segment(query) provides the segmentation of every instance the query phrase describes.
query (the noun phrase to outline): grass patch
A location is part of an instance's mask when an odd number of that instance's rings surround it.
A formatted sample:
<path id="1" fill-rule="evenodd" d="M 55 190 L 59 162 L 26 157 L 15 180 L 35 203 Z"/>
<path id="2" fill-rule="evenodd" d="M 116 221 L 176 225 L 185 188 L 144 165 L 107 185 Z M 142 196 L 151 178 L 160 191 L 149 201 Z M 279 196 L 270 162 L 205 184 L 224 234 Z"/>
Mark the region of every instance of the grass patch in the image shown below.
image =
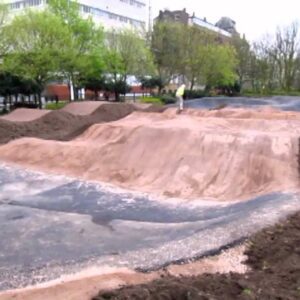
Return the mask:
<path id="1" fill-rule="evenodd" d="M 55 102 L 51 103 L 47 103 L 45 107 L 45 109 L 50 110 L 57 110 L 62 108 L 66 106 L 69 103 L 66 101 L 62 101 L 57 103 Z"/>
<path id="2" fill-rule="evenodd" d="M 144 97 L 140 99 L 141 103 L 153 104 L 157 104 L 162 105 L 163 103 L 161 99 L 157 97 Z"/>

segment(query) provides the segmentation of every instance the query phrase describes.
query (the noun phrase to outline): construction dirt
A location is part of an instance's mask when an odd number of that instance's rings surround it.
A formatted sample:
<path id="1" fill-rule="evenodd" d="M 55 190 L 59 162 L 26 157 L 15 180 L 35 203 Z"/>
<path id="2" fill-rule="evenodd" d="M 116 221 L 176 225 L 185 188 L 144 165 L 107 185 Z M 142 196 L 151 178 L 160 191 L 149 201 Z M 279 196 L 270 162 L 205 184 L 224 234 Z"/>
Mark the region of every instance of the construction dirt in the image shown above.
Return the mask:
<path id="1" fill-rule="evenodd" d="M 105 182 L 126 188 L 177 198 L 194 199 L 205 198 L 221 200 L 235 200 L 246 199 L 259 194 L 264 194 L 275 191 L 294 190 L 299 187 L 299 165 L 298 161 L 300 128 L 299 113 L 294 113 L 292 118 L 287 117 L 287 113 L 274 111 L 268 112 L 269 118 L 258 118 L 261 113 L 265 115 L 268 111 L 258 112 L 252 112 L 252 117 L 243 115 L 245 111 L 239 110 L 235 112 L 242 114 L 241 118 L 199 116 L 199 112 L 189 111 L 185 114 L 177 115 L 175 109 L 170 109 L 161 114 L 136 112 L 125 118 L 115 122 L 99 124 L 92 126 L 76 139 L 69 142 L 50 141 L 28 138 L 15 141 L 0 147 L 0 160 L 16 163 L 34 169 Z M 60 140 L 73 138 L 75 130 L 70 135 L 70 129 L 60 130 L 59 121 L 52 122 L 39 131 L 42 137 L 47 138 L 46 129 L 52 128 L 50 133 L 57 131 L 56 139 Z M 108 121 L 120 118 L 120 112 L 112 116 L 106 112 L 97 120 Z M 65 115 L 64 122 L 71 118 L 67 123 L 69 127 L 75 126 L 78 116 Z M 132 106 L 117 106 L 123 116 L 133 110 Z M 40 124 L 56 115 L 49 114 L 39 120 Z M 225 109 L 221 113 L 227 117 Z M 103 110 L 106 106 L 102 105 L 99 109 Z M 96 118 L 91 115 L 88 120 Z M 90 120 L 85 127 L 91 125 Z M 54 131 L 51 124 L 55 127 Z"/>
<path id="2" fill-rule="evenodd" d="M 137 110 L 144 110 L 144 107 L 139 108 L 131 104 L 111 104 L 98 102 L 92 103 L 87 103 L 74 103 L 67 105 L 65 109 L 54 111 L 27 109 L 18 109 L 6 116 L 0 118 L 0 144 L 3 144 L 15 139 L 23 137 L 35 137 L 43 139 L 58 140 L 70 140 L 82 133 L 93 124 L 98 123 L 114 121 L 124 117 Z M 146 107 L 145 110 L 150 111 L 161 112 L 165 108 L 152 106 L 153 107 Z"/>
<path id="3" fill-rule="evenodd" d="M 251 238 L 246 254 L 248 258 L 246 262 L 250 268 L 249 272 L 245 274 L 238 274 L 234 273 L 219 275 L 208 274 L 200 276 L 179 278 L 170 276 L 158 280 L 151 283 L 137 286 L 126 287 L 120 290 L 111 292 L 102 292 L 92 300 L 123 300 L 127 299 L 138 300 L 180 300 L 185 299 L 196 300 L 217 299 L 215 300 L 252 299 L 266 300 L 272 299 L 293 300 L 300 299 L 300 212 L 287 220 L 273 227 L 264 230 L 258 233 Z"/>

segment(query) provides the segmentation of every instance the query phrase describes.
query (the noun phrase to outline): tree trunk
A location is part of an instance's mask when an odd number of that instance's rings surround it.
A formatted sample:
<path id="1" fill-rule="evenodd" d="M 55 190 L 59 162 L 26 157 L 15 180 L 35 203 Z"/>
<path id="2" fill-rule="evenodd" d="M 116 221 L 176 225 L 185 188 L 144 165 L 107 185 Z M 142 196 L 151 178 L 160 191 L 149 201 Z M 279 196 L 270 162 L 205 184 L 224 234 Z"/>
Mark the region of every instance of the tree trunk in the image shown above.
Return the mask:
<path id="1" fill-rule="evenodd" d="M 120 95 L 116 90 L 115 92 L 115 101 L 119 102 L 120 100 Z"/>
<path id="2" fill-rule="evenodd" d="M 192 91 L 194 87 L 195 83 L 195 78 L 193 77 L 191 81 L 190 91 L 191 90 Z"/>
<path id="3" fill-rule="evenodd" d="M 39 91 L 38 96 L 38 105 L 39 109 L 42 109 L 42 103 L 41 94 Z"/>

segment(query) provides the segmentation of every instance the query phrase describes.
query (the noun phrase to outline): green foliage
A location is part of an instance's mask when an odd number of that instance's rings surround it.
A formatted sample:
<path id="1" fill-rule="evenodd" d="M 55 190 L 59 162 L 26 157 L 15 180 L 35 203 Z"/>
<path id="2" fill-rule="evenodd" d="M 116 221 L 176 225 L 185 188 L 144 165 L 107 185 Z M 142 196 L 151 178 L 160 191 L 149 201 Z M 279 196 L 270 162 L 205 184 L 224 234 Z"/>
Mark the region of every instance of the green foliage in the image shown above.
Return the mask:
<path id="1" fill-rule="evenodd" d="M 184 63 L 183 54 L 184 49 L 182 46 L 182 41 L 184 34 L 184 29 L 182 25 L 178 23 L 166 22 L 159 22 L 155 24 L 153 30 L 151 44 L 151 48 L 153 55 L 155 64 L 157 68 L 158 77 L 159 76 L 163 86 L 169 84 L 172 78 L 177 74 L 182 67 Z"/>
<path id="2" fill-rule="evenodd" d="M 6 54 L 6 53 L 8 50 L 8 46 L 6 40 L 6 25 L 8 18 L 7 19 L 8 13 L 8 4 L 7 4 L 2 0 L 0 2 L 0 55 L 1 57 Z"/>
<path id="3" fill-rule="evenodd" d="M 145 75 L 149 75 L 149 73 L 153 72 L 153 67 L 151 54 L 148 48 L 147 49 L 146 41 L 141 38 L 138 33 L 128 29 L 117 31 L 113 30 L 106 33 L 107 51 L 106 55 L 107 67 L 107 71 L 113 74 L 116 73 L 125 78 L 126 78 L 130 75 L 140 76 Z"/>
<path id="4" fill-rule="evenodd" d="M 177 100 L 173 95 L 165 94 L 160 96 L 160 100 L 166 105 L 169 104 L 173 104 L 177 102 Z"/>
<path id="5" fill-rule="evenodd" d="M 242 38 L 238 35 L 234 35 L 230 41 L 235 50 L 236 54 L 237 63 L 236 66 L 236 72 L 238 76 L 238 82 L 242 91 L 244 83 L 248 80 L 249 80 L 251 69 L 251 47 L 247 40 L 246 41 L 245 37 Z"/>
<path id="6" fill-rule="evenodd" d="M 208 46 L 207 61 L 204 68 L 204 73 L 206 85 L 210 87 L 220 86 L 233 85 L 236 80 L 236 76 L 235 69 L 237 61 L 236 60 L 234 48 L 228 45 L 218 45 L 214 46 Z"/>
<path id="7" fill-rule="evenodd" d="M 167 85 L 173 78 L 180 77 L 189 80 L 191 90 L 198 84 L 210 87 L 221 85 L 226 85 L 233 84 L 236 79 L 236 68 L 237 62 L 235 49 L 226 43 L 221 43 L 218 39 L 218 35 L 205 29 L 194 26 L 189 26 L 177 23 L 169 22 L 159 22 L 154 27 L 152 39 L 152 49 L 158 71 L 158 75 L 163 86 Z"/>
<path id="8" fill-rule="evenodd" d="M 115 93 L 115 97 L 116 101 L 120 101 L 121 99 L 120 95 L 124 95 L 129 92 L 130 92 L 130 86 L 122 79 L 116 78 L 118 79 L 110 78 L 105 84 L 105 90 L 111 92 Z"/>
<path id="9" fill-rule="evenodd" d="M 57 110 L 62 108 L 66 106 L 69 103 L 66 101 L 60 101 L 62 102 L 58 102 L 48 103 L 46 104 L 45 109 L 50 110 Z"/>
<path id="10" fill-rule="evenodd" d="M 161 105 L 163 104 L 163 100 L 162 102 L 161 98 L 157 97 L 144 97 L 140 99 L 140 102 L 144 103 L 153 104 L 157 104 Z"/>
<path id="11" fill-rule="evenodd" d="M 47 11 L 39 12 L 28 10 L 25 14 L 15 17 L 6 30 L 7 37 L 7 41 L 11 49 L 4 59 L 3 69 L 8 72 L 17 76 L 21 76 L 29 80 L 33 80 L 42 92 L 45 84 L 48 80 L 53 79 L 60 66 L 59 56 L 64 52 L 66 41 L 68 36 L 68 32 L 58 17 Z"/>
<path id="12" fill-rule="evenodd" d="M 144 78 L 143 76 L 139 78 L 139 80 L 142 86 L 142 88 L 146 88 L 150 89 L 159 88 L 160 91 L 164 86 L 164 85 L 160 77 L 159 76 L 145 77 Z"/>
<path id="13" fill-rule="evenodd" d="M 113 91 L 117 100 L 119 99 L 119 95 L 128 91 L 127 80 L 129 75 L 142 76 L 149 74 L 153 71 L 153 66 L 151 54 L 146 44 L 146 41 L 141 38 L 136 32 L 127 29 L 125 30 L 117 31 L 113 30 L 106 33 L 106 41 L 107 47 L 105 55 L 104 54 L 106 65 L 106 72 L 111 75 L 108 78 L 108 82 L 109 90 Z"/>
<path id="14" fill-rule="evenodd" d="M 50 0 L 49 3 L 50 11 L 58 17 L 68 31 L 64 47 L 64 51 L 60 53 L 60 72 L 71 82 L 77 87 L 81 87 L 83 85 L 82 81 L 85 78 L 99 77 L 103 73 L 104 67 L 104 34 L 102 28 L 97 28 L 91 18 L 83 19 L 81 16 L 78 3 L 66 0 Z"/>

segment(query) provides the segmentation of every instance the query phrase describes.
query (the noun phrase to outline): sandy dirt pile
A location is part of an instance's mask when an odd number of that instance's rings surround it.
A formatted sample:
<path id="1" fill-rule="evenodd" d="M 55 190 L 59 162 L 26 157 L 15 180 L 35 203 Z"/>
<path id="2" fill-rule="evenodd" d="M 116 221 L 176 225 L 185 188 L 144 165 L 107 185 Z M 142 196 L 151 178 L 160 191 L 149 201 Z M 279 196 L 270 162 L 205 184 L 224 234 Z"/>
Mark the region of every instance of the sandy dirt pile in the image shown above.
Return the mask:
<path id="1" fill-rule="evenodd" d="M 206 197 L 221 200 L 233 200 L 246 199 L 258 194 L 297 188 L 299 180 L 297 155 L 299 151 L 298 138 L 300 134 L 300 122 L 296 120 L 273 120 L 199 117 L 190 115 L 176 115 L 175 110 L 162 114 L 134 113 L 124 119 L 110 123 L 94 125 L 78 138 L 69 142 L 48 141 L 29 138 L 15 141 L 0 147 L 0 160 L 16 163 L 35 169 L 55 172 L 91 180 L 97 180 L 114 184 L 123 187 L 173 197 L 192 199 Z"/>
<path id="2" fill-rule="evenodd" d="M 15 139 L 22 137 L 34 137 L 53 140 L 69 140 L 84 132 L 87 128 L 96 123 L 114 121 L 124 117 L 137 110 L 142 110 L 130 104 L 103 104 L 96 102 L 97 105 L 90 105 L 88 102 L 86 110 L 84 107 L 85 102 L 83 103 L 74 103 L 70 104 L 69 112 L 63 110 L 53 111 L 51 112 L 38 110 L 17 110 L 5 117 L 11 121 L 0 118 L 0 144 L 3 144 Z M 24 111 L 27 121 L 19 115 Z M 91 111 L 91 114 L 77 113 L 81 110 L 83 112 Z M 157 111 L 156 106 L 152 110 Z M 146 109 L 151 111 L 151 107 Z M 32 120 L 29 121 L 31 115 Z M 99 107 L 93 110 L 92 107 L 94 108 Z M 161 106 L 159 109 L 163 109 Z"/>
<path id="3" fill-rule="evenodd" d="M 25 108 L 21 108 L 13 111 L 9 114 L 1 117 L 0 118 L 1 119 L 14 122 L 26 122 L 35 120 L 40 118 L 46 115 L 52 111 L 48 110 L 30 109 Z"/>

